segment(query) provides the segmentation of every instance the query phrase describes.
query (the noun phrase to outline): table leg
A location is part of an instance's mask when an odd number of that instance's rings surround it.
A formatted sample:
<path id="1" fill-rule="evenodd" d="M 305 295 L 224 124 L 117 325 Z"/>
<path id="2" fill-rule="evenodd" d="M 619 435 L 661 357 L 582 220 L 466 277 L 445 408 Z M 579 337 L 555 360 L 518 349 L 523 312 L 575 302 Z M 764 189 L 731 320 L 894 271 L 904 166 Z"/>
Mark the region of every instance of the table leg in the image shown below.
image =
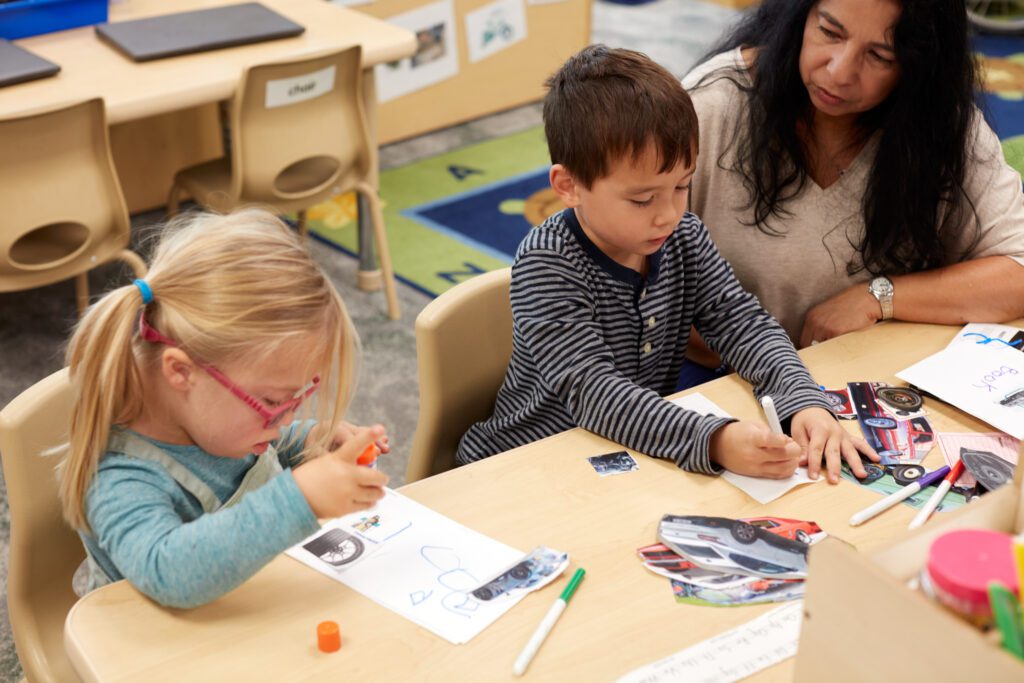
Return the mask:
<path id="1" fill-rule="evenodd" d="M 356 284 L 361 291 L 375 291 L 383 288 L 382 276 L 375 257 L 373 245 L 374 236 L 369 206 L 361 196 L 357 196 L 359 267 Z M 379 159 L 376 133 L 377 129 L 377 99 L 373 66 L 363 70 L 362 84 L 367 127 L 370 141 L 370 171 L 367 181 L 373 188 L 379 188 Z"/>
<path id="2" fill-rule="evenodd" d="M 367 291 L 376 291 L 382 288 L 382 275 L 375 258 L 374 249 L 374 235 L 370 217 L 370 209 L 365 199 L 361 196 L 357 196 L 359 265 L 357 280 L 357 285 L 360 290 Z"/>

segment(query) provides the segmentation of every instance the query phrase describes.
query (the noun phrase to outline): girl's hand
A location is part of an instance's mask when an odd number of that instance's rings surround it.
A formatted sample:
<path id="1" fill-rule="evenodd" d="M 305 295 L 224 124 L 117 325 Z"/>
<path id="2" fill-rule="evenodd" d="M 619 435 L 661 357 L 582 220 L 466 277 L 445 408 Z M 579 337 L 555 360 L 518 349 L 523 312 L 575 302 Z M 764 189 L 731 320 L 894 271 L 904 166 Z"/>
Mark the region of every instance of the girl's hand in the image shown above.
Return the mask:
<path id="1" fill-rule="evenodd" d="M 333 428 L 331 443 L 329 450 L 335 450 L 351 439 L 361 427 L 343 420 L 338 422 Z M 390 451 L 389 438 L 386 434 L 374 442 L 382 455 Z M 318 430 L 322 429 L 321 425 L 316 425 L 309 433 L 307 437 L 307 444 L 315 441 L 318 437 Z"/>
<path id="2" fill-rule="evenodd" d="M 333 518 L 372 507 L 384 494 L 383 488 L 388 482 L 387 475 L 373 468 L 357 465 L 356 460 L 369 444 L 386 440 L 384 428 L 380 425 L 367 428 L 355 428 L 338 448 L 301 464 L 293 470 L 294 479 L 314 514 L 319 518 Z"/>
<path id="3" fill-rule="evenodd" d="M 853 437 L 844 429 L 830 412 L 822 408 L 808 408 L 795 413 L 790 424 L 794 440 L 804 448 L 805 454 L 800 464 L 806 464 L 810 479 L 817 479 L 821 466 L 823 453 L 825 459 L 828 482 L 838 483 L 842 460 L 846 460 L 855 476 L 862 478 L 866 476 L 860 452 L 876 463 L 880 458 L 874 450 L 863 438 Z"/>
<path id="4" fill-rule="evenodd" d="M 743 475 L 775 479 L 785 479 L 793 474 L 800 460 L 802 448 L 789 436 L 775 434 L 766 426 L 757 422 L 741 421 L 727 424 L 718 430 L 712 435 L 709 448 L 711 460 L 726 469 Z"/>

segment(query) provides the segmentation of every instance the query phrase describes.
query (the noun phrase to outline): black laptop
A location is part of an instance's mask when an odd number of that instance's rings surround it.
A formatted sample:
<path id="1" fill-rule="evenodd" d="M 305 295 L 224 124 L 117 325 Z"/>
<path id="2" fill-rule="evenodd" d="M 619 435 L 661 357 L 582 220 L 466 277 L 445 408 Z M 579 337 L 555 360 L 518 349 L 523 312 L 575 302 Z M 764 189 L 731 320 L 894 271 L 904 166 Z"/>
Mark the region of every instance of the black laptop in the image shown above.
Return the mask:
<path id="1" fill-rule="evenodd" d="M 94 28 L 99 36 L 132 59 L 139 62 L 295 36 L 304 32 L 305 28 L 258 3 L 245 3 L 208 9 L 171 14 L 121 22 L 99 24 Z"/>
<path id="2" fill-rule="evenodd" d="M 60 71 L 60 66 L 44 59 L 4 39 L 0 39 L 0 87 L 55 75 Z"/>

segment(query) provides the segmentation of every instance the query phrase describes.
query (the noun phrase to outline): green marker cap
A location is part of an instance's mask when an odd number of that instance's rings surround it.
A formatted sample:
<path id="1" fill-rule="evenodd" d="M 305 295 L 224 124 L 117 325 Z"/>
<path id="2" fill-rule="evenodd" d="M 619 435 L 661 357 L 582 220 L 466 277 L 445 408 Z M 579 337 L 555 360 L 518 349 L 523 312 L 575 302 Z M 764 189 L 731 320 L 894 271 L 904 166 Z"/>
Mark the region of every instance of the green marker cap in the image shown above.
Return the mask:
<path id="1" fill-rule="evenodd" d="M 578 568 L 559 598 L 567 603 L 569 602 L 585 574 L 585 570 L 582 568 Z"/>
<path id="2" fill-rule="evenodd" d="M 1024 660 L 1024 625 L 1022 625 L 1021 609 L 1016 598 L 1011 591 L 997 581 L 991 581 L 988 585 L 988 592 L 997 627 L 1002 637 L 1002 647 L 1020 659 Z"/>

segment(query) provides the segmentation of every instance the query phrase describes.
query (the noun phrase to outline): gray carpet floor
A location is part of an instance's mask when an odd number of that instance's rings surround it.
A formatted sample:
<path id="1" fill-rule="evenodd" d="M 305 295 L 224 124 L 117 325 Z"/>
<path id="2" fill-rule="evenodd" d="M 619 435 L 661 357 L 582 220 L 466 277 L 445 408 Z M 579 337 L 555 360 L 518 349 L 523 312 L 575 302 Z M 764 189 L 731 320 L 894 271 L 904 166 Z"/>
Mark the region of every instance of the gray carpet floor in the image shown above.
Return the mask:
<path id="1" fill-rule="evenodd" d="M 418 400 L 413 322 L 429 298 L 415 289 L 399 284 L 402 319 L 393 322 L 386 317 L 383 293 L 365 293 L 355 288 L 357 261 L 321 243 L 312 240 L 311 252 L 332 278 L 346 302 L 362 340 L 363 354 L 359 383 L 350 418 L 357 423 L 381 422 L 388 428 L 394 451 L 379 462 L 395 486 L 401 485 L 417 418 Z M 681 77 L 736 14 L 731 10 L 698 0 L 662 0 L 642 5 L 618 5 L 597 0 L 594 5 L 592 32 L 594 41 L 643 51 Z M 77 317 L 73 283 L 69 281 L 24 292 L 0 293 L 0 407 L 27 387 L 63 366 L 64 343 Z M 533 104 L 381 148 L 381 168 L 388 169 L 476 142 L 517 132 L 541 123 L 540 106 Z M 0 599 L 0 683 L 16 682 L 22 674 L 13 643 L 5 598 Z M 131 279 L 126 267 L 114 264 L 95 269 L 89 278 L 94 297 Z M 0 595 L 6 596 L 9 519 L 5 487 L 0 480 Z M 133 241 L 140 252 L 165 217 L 159 212 L 133 216 Z"/>

